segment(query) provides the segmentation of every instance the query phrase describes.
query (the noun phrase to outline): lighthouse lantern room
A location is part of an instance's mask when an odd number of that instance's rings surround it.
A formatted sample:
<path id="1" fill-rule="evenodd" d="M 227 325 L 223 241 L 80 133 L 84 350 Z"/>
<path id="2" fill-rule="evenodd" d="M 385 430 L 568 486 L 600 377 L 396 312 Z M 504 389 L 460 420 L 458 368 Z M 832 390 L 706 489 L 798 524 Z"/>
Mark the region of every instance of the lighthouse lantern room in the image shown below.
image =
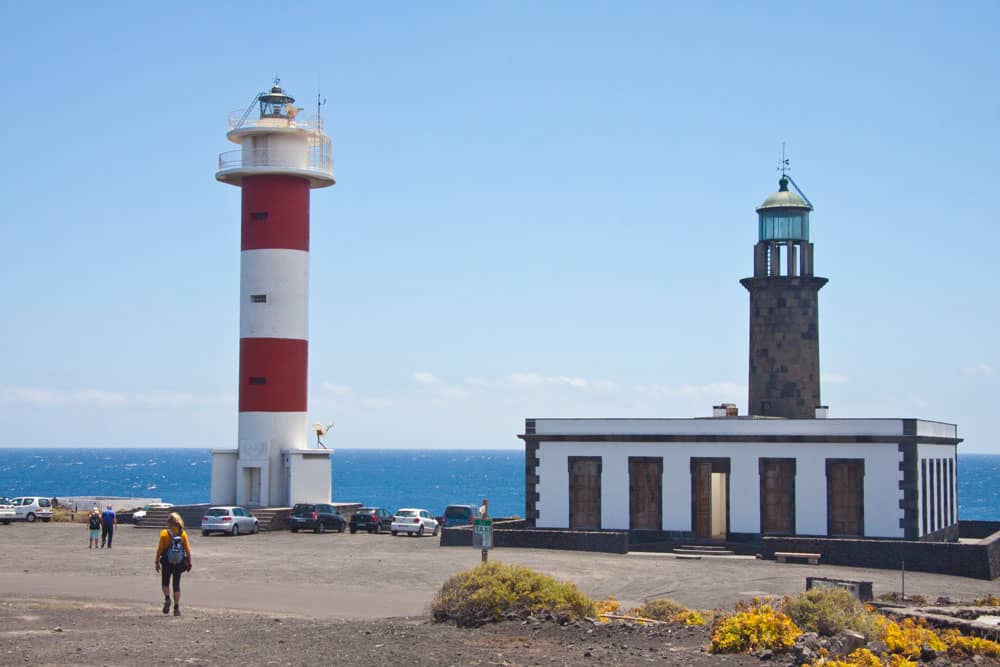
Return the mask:
<path id="1" fill-rule="evenodd" d="M 257 506 L 283 506 L 306 501 L 330 501 L 332 488 L 331 451 L 309 441 L 307 427 L 309 204 L 310 190 L 334 185 L 331 139 L 324 133 L 320 115 L 307 117 L 276 81 L 270 91 L 258 94 L 249 108 L 229 115 L 227 139 L 241 148 L 220 154 L 216 179 L 241 188 L 241 242 L 238 449 L 213 450 L 211 503 Z"/>

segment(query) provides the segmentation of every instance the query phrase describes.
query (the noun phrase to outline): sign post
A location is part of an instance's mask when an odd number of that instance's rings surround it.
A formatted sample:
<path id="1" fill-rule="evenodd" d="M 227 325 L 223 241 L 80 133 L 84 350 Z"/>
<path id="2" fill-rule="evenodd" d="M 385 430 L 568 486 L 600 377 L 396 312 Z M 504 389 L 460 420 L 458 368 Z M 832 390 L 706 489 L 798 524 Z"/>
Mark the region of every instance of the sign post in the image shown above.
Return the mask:
<path id="1" fill-rule="evenodd" d="M 488 550 L 492 548 L 492 520 L 489 516 L 488 511 L 488 500 L 484 498 L 482 506 L 478 510 L 479 518 L 474 519 L 473 526 L 473 547 L 480 546 L 482 553 L 482 563 L 488 562 Z"/>

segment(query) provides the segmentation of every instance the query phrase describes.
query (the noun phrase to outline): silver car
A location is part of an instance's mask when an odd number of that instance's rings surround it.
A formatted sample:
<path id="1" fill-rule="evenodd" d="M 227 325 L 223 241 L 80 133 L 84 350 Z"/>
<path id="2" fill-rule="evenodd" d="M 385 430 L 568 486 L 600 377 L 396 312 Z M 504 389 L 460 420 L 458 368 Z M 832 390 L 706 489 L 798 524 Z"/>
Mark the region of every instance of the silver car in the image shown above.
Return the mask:
<path id="1" fill-rule="evenodd" d="M 243 533 L 256 534 L 259 528 L 257 518 L 248 510 L 239 506 L 219 506 L 209 508 L 203 516 L 201 524 L 202 535 L 207 536 L 213 532 L 227 533 L 233 537 Z"/>
<path id="2" fill-rule="evenodd" d="M 44 522 L 51 522 L 52 514 L 52 507 L 50 499 L 45 497 L 31 496 L 13 498 L 10 503 L 14 508 L 17 520 L 31 523 L 39 519 Z"/>

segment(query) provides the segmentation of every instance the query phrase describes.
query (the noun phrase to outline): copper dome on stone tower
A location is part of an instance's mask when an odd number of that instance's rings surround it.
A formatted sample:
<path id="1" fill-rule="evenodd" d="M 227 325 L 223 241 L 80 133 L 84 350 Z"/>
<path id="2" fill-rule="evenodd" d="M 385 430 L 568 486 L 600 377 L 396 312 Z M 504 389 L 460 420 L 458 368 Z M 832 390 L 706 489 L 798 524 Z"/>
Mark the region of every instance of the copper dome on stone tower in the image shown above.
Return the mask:
<path id="1" fill-rule="evenodd" d="M 798 194 L 788 189 L 788 179 L 783 176 L 779 181 L 779 191 L 767 197 L 761 205 L 755 210 L 759 213 L 763 210 L 777 208 L 802 208 L 810 211 L 814 208 L 809 204 Z"/>

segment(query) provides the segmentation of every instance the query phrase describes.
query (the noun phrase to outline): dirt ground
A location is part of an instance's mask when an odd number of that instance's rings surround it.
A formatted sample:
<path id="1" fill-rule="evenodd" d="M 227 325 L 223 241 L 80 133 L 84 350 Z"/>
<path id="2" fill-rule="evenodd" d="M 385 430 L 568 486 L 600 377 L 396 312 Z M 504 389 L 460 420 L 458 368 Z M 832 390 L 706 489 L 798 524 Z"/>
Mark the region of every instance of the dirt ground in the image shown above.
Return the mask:
<path id="1" fill-rule="evenodd" d="M 355 665 L 626 665 L 656 663 L 681 665 L 753 665 L 761 662 L 753 656 L 710 656 L 707 630 L 696 628 L 610 626 L 511 621 L 471 630 L 430 623 L 427 611 L 435 593 L 449 576 L 479 564 L 478 550 L 440 547 L 437 539 L 358 534 L 271 533 L 233 538 L 191 532 L 194 570 L 183 577 L 183 617 L 162 616 L 158 577 L 152 569 L 157 532 L 121 525 L 112 550 L 88 549 L 85 528 L 76 524 L 0 525 L 0 539 L 8 565 L 0 574 L 0 665 L 330 664 Z M 490 558 L 527 566 L 572 582 L 593 598 L 616 597 L 626 609 L 653 597 L 669 596 L 692 608 L 730 608 L 738 600 L 762 594 L 781 595 L 802 591 L 806 575 L 872 580 L 876 594 L 900 590 L 900 573 L 824 566 L 786 565 L 752 559 L 683 561 L 664 555 L 620 555 L 534 550 L 494 550 Z M 965 599 L 1000 592 L 1000 583 L 907 572 L 906 592 Z"/>
<path id="2" fill-rule="evenodd" d="M 638 665 L 653 662 L 677 665 L 760 665 L 755 656 L 711 656 L 704 651 L 709 638 L 705 629 L 637 628 L 604 625 L 506 622 L 468 630 L 432 623 L 426 618 L 398 618 L 356 621 L 343 621 L 203 608 L 186 610 L 182 617 L 164 616 L 149 605 L 67 600 L 5 599 L 0 604 L 0 665 L 3 665 L 323 665 L 327 664 L 366 667 L 389 665 Z"/>

